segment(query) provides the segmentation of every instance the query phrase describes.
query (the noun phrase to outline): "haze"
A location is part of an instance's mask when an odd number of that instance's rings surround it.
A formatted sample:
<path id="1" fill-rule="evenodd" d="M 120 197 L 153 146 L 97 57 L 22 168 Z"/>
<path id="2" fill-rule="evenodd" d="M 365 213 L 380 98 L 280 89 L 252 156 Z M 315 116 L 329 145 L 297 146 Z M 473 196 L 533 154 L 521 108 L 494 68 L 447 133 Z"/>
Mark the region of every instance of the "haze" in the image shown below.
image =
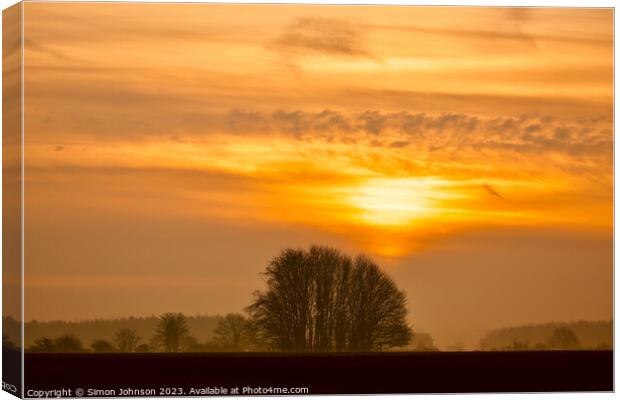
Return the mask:
<path id="1" fill-rule="evenodd" d="M 251 303 L 253 290 L 262 288 L 261 270 L 284 247 L 324 244 L 374 257 L 406 293 L 413 330 L 429 332 L 440 346 L 461 342 L 472 347 L 487 329 L 520 323 L 612 319 L 613 161 L 613 11 L 609 9 L 430 7 L 77 3 L 25 3 L 26 320 L 71 320 L 178 312 L 189 314 L 238 312 Z"/>

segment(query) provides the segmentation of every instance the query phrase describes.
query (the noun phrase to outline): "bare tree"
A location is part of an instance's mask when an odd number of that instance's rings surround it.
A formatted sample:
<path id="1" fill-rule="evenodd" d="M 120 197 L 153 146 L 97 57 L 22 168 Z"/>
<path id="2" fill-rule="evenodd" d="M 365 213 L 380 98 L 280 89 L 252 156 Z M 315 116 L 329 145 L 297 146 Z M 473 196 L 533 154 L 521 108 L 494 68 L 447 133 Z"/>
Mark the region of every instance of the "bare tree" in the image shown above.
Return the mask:
<path id="1" fill-rule="evenodd" d="M 250 310 L 261 329 L 261 338 L 274 347 L 286 351 L 307 351 L 306 334 L 312 328 L 308 326 L 309 307 L 311 303 L 310 298 L 311 275 L 309 269 L 304 269 L 306 255 L 303 250 L 287 249 L 269 263 L 266 272 L 268 290 L 264 293 L 255 293 L 256 298 Z"/>
<path id="2" fill-rule="evenodd" d="M 404 293 L 398 290 L 392 280 L 371 260 L 363 256 L 358 256 L 355 261 L 350 282 L 349 310 L 350 324 L 349 347 L 357 351 L 373 351 L 393 347 L 402 347 L 409 343 L 411 336 L 411 330 L 405 321 L 407 312 L 405 307 L 406 299 Z"/>
<path id="3" fill-rule="evenodd" d="M 134 330 L 128 329 L 121 329 L 116 332 L 115 337 L 115 343 L 118 350 L 122 352 L 133 352 L 137 347 L 141 341 L 141 339 Z"/>
<path id="4" fill-rule="evenodd" d="M 180 351 L 182 346 L 189 334 L 189 330 L 187 326 L 186 317 L 181 313 L 167 313 L 160 316 L 159 321 L 153 340 L 153 344 L 168 352 L 176 352 Z"/>
<path id="5" fill-rule="evenodd" d="M 83 347 L 82 343 L 75 335 L 69 334 L 64 335 L 51 339 L 46 337 L 35 340 L 35 344 L 31 346 L 29 350 L 32 352 L 37 352 L 50 353 L 48 352 L 66 353 L 83 352 Z"/>
<path id="6" fill-rule="evenodd" d="M 223 350 L 230 351 L 244 351 L 251 345 L 252 339 L 252 331 L 249 320 L 241 314 L 227 314 L 220 322 L 214 332 L 214 336 L 213 341 L 220 346 Z"/>
<path id="7" fill-rule="evenodd" d="M 393 282 L 376 264 L 366 257 L 358 256 L 354 261 L 336 249 L 313 245 L 308 251 L 300 249 L 285 249 L 269 263 L 266 270 L 267 291 L 255 293 L 255 300 L 249 310 L 258 328 L 260 337 L 274 348 L 284 351 L 318 352 L 329 351 L 378 351 L 407 344 L 411 337 L 411 330 L 406 321 L 406 301 L 404 293 L 398 290 Z"/>
<path id="8" fill-rule="evenodd" d="M 66 334 L 61 336 L 54 339 L 54 345 L 57 352 L 83 352 L 83 347 L 82 343 L 75 335 L 71 334 Z"/>

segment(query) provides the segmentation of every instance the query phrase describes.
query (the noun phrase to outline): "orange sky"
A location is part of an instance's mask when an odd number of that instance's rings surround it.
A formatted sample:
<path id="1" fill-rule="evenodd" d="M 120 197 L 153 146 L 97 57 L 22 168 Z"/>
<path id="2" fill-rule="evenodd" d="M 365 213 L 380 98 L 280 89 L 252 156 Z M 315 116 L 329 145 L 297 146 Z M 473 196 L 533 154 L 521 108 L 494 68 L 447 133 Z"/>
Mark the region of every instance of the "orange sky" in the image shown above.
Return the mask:
<path id="1" fill-rule="evenodd" d="M 238 311 L 250 302 L 252 290 L 262 287 L 258 273 L 281 247 L 322 243 L 369 254 L 378 259 L 408 294 L 413 326 L 429 331 L 443 345 L 457 340 L 472 343 L 483 330 L 505 324 L 568 319 L 611 319 L 612 282 L 613 15 L 610 9 L 511 9 L 505 8 L 154 4 L 89 4 L 25 3 L 26 227 L 26 319 L 84 318 L 165 312 L 172 309 L 189 313 Z"/>

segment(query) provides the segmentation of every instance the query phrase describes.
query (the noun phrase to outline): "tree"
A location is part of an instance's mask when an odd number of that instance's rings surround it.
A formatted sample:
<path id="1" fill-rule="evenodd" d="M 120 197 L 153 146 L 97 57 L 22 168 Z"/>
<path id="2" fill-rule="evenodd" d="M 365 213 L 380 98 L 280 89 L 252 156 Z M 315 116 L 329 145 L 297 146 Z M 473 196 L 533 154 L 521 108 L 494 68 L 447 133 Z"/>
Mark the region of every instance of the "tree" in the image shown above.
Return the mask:
<path id="1" fill-rule="evenodd" d="M 363 256 L 357 256 L 350 283 L 350 289 L 349 314 L 351 318 L 350 337 L 350 342 L 349 346 L 357 351 L 364 351 L 381 350 L 392 347 L 401 347 L 408 344 L 412 335 L 410 327 L 405 322 L 407 312 L 405 306 L 406 301 L 404 293 L 398 290 L 392 280 L 384 274 L 374 262 Z"/>
<path id="2" fill-rule="evenodd" d="M 35 344 L 30 347 L 30 351 L 33 352 L 37 352 L 46 353 L 53 352 L 55 351 L 54 347 L 54 343 L 53 339 L 45 337 L 43 337 L 35 340 Z"/>
<path id="3" fill-rule="evenodd" d="M 82 343 L 75 335 L 69 334 L 64 335 L 54 339 L 54 347 L 57 352 L 83 352 L 83 347 Z"/>
<path id="4" fill-rule="evenodd" d="M 434 341 L 431 335 L 427 333 L 415 333 L 412 337 L 410 344 L 410 349 L 414 351 L 438 351 L 437 347 L 435 346 Z"/>
<path id="5" fill-rule="evenodd" d="M 257 328 L 259 340 L 267 343 L 273 348 L 285 351 L 317 352 L 330 351 L 378 351 L 406 345 L 411 337 L 411 330 L 406 321 L 406 299 L 404 293 L 398 290 L 393 281 L 369 258 L 360 255 L 353 260 L 336 249 L 320 246 L 313 246 L 307 251 L 300 249 L 285 249 L 268 264 L 266 271 L 267 291 L 255 293 L 255 302 L 248 308 Z"/>
<path id="6" fill-rule="evenodd" d="M 116 332 L 115 337 L 115 342 L 116 346 L 120 352 L 134 352 L 141 341 L 141 339 L 136 333 L 136 332 L 130 329 L 121 329 Z"/>
<path id="7" fill-rule="evenodd" d="M 167 313 L 160 316 L 158 325 L 153 340 L 153 344 L 164 349 L 167 352 L 176 352 L 180 351 L 185 339 L 189 336 L 189 331 L 187 326 L 186 317 L 181 313 Z"/>
<path id="8" fill-rule="evenodd" d="M 2 336 L 2 344 L 3 348 L 14 349 L 14 350 L 19 348 L 18 347 L 10 338 L 7 334 L 3 333 Z"/>
<path id="9" fill-rule="evenodd" d="M 527 342 L 522 341 L 514 340 L 512 344 L 509 348 L 508 350 L 517 351 L 526 351 L 530 349 L 530 348 Z"/>
<path id="10" fill-rule="evenodd" d="M 232 313 L 227 315 L 221 319 L 217 327 L 214 332 L 214 336 L 213 341 L 226 351 L 233 351 L 237 352 L 246 350 L 250 345 L 252 341 L 252 330 L 249 322 L 247 318 L 240 314 L 236 314 Z"/>
<path id="11" fill-rule="evenodd" d="M 136 347 L 135 352 L 140 353 L 146 353 L 150 352 L 150 348 L 148 344 L 141 344 Z"/>
<path id="12" fill-rule="evenodd" d="M 68 334 L 52 339 L 43 337 L 35 340 L 35 344 L 30 347 L 30 351 L 35 352 L 43 352 L 47 353 L 54 352 L 64 353 L 81 352 L 83 351 L 83 346 L 81 341 L 74 335 L 70 334 Z"/>
<path id="13" fill-rule="evenodd" d="M 548 341 L 549 345 L 551 349 L 568 350 L 573 350 L 579 348 L 579 341 L 577 337 L 574 332 L 570 329 L 566 327 L 557 327 L 552 333 Z"/>
<path id="14" fill-rule="evenodd" d="M 100 339 L 101 340 L 95 340 L 90 346 L 93 351 L 99 353 L 106 353 L 115 352 L 116 350 L 114 346 L 109 341 Z"/>
<path id="15" fill-rule="evenodd" d="M 197 338 L 193 337 L 194 336 L 187 335 L 183 340 L 181 344 L 181 349 L 182 347 L 183 351 L 190 352 L 205 352 L 206 350 L 206 345 L 203 343 L 199 342 Z"/>

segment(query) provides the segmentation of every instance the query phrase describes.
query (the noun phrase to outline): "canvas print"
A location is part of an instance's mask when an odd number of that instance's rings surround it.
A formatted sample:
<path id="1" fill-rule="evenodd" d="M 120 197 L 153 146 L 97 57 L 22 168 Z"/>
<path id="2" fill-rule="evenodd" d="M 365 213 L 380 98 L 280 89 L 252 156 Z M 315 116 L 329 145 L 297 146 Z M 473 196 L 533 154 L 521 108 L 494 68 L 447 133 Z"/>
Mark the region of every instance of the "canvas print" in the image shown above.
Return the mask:
<path id="1" fill-rule="evenodd" d="M 3 12 L 3 337 L 4 389 L 21 397 L 80 397 L 588 391 L 613 391 L 613 8 L 440 7 L 369 5 L 23 2 Z"/>

